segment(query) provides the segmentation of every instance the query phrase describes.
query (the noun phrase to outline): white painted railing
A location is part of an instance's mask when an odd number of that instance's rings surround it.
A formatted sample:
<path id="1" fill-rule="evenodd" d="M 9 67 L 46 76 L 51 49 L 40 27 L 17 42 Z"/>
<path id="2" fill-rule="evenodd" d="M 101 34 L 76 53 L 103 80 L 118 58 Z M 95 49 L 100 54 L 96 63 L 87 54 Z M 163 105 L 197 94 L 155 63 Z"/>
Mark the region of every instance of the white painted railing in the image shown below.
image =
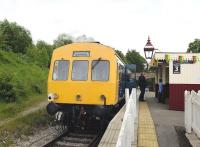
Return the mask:
<path id="1" fill-rule="evenodd" d="M 195 91 L 185 91 L 185 125 L 186 131 L 187 133 L 191 133 L 193 131 L 196 133 L 199 138 L 200 136 L 200 92 L 199 90 L 197 94 Z"/>
<path id="2" fill-rule="evenodd" d="M 134 125 L 137 120 L 137 105 L 136 92 L 136 88 L 133 88 L 131 93 L 129 97 L 129 89 L 127 89 L 125 90 L 126 102 L 126 109 L 123 120 L 120 132 L 118 138 L 117 142 L 116 147 L 131 147 L 131 145 L 134 140 L 135 136 L 137 132 L 134 132 Z"/>

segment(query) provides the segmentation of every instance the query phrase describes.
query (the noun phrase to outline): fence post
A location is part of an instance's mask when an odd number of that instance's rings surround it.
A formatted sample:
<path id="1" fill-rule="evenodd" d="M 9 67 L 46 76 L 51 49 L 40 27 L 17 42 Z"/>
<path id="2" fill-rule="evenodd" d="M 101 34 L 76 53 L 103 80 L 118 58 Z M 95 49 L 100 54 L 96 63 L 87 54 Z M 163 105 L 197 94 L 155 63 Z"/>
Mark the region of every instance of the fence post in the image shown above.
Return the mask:
<path id="1" fill-rule="evenodd" d="M 132 91 L 133 107 L 133 111 L 135 112 L 133 114 L 134 118 L 134 122 L 137 118 L 137 110 L 136 106 L 137 100 L 136 92 L 136 88 L 133 88 Z"/>
<path id="2" fill-rule="evenodd" d="M 135 101 L 136 98 L 134 98 L 135 93 L 133 89 L 132 92 L 129 99 L 129 89 L 125 89 L 126 106 L 126 110 L 125 111 L 121 128 L 119 134 L 117 142 L 116 147 L 131 147 L 132 142 L 135 136 L 134 137 L 135 132 L 134 131 L 134 123 L 135 121 L 134 114 L 136 110 L 136 106 Z M 136 89 L 134 90 L 136 91 Z"/>
<path id="3" fill-rule="evenodd" d="M 199 126 L 200 122 L 200 92 L 199 90 L 197 94 L 196 92 L 192 90 L 190 94 L 189 93 L 188 91 L 185 91 L 185 125 L 186 131 L 187 133 L 191 133 L 192 129 L 195 132 L 198 137 L 200 137 L 200 124 Z"/>
<path id="4" fill-rule="evenodd" d="M 125 90 L 125 99 L 126 109 L 127 107 L 127 106 L 129 98 L 129 89 L 127 87 Z"/>
<path id="5" fill-rule="evenodd" d="M 191 103 L 190 105 L 191 101 L 191 95 L 189 91 L 185 90 L 184 96 L 185 100 L 185 125 L 186 131 L 187 133 L 191 133 L 191 122 L 190 118 L 191 120 L 191 114 L 192 116 L 191 112 L 190 108 L 191 110 Z"/>
<path id="6" fill-rule="evenodd" d="M 133 125 L 132 117 L 134 117 L 130 114 L 128 114 L 127 119 L 127 133 L 126 131 L 127 135 L 127 136 L 126 140 L 127 138 L 126 142 L 126 144 L 127 142 L 126 147 L 131 147 L 131 140 L 133 139 L 132 132 L 132 125 L 133 127 L 132 123 Z"/>
<path id="7" fill-rule="evenodd" d="M 198 95 L 196 101 L 196 105 L 197 103 L 196 107 L 197 111 L 196 116 L 196 126 L 197 128 L 196 133 L 199 138 L 200 138 L 200 95 Z"/>
<path id="8" fill-rule="evenodd" d="M 187 119 L 188 115 L 187 117 L 188 110 L 187 105 L 187 93 L 188 95 L 187 90 L 185 90 L 184 95 L 184 110 L 185 108 L 184 117 L 185 120 L 184 120 L 186 131 L 187 133 L 187 123 L 188 117 Z"/>
<path id="9" fill-rule="evenodd" d="M 189 132 L 187 133 L 191 133 L 192 129 L 193 121 L 194 117 L 193 116 L 194 112 L 193 111 L 193 98 L 195 97 L 196 93 L 196 92 L 192 90 L 191 93 L 191 94 L 188 100 L 188 123 L 189 131 L 188 129 Z"/>
<path id="10" fill-rule="evenodd" d="M 196 114 L 197 116 L 197 123 L 198 123 L 197 127 L 198 127 L 197 135 L 200 139 L 200 124 L 199 126 L 200 122 L 200 89 L 197 94 L 198 94 L 197 102 L 198 104 L 198 113 Z"/>

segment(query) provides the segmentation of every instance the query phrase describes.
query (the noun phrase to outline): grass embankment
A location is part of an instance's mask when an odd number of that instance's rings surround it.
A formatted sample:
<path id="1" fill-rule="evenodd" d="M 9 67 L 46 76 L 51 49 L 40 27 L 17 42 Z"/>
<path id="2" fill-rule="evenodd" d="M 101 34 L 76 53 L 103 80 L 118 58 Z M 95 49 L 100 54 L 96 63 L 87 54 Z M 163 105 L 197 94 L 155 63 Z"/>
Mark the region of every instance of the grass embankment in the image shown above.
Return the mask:
<path id="1" fill-rule="evenodd" d="M 21 102 L 7 103 L 0 103 L 0 122 L 6 120 L 10 118 L 16 117 L 19 113 L 25 110 L 28 110 L 30 107 L 35 105 L 35 106 L 42 101 L 45 101 L 46 99 L 46 94 L 41 94 L 43 95 L 39 95 L 31 96 L 29 97 L 25 100 Z"/>
<path id="2" fill-rule="evenodd" d="M 0 50 L 0 122 L 4 122 L 2 121 L 19 116 L 20 112 L 26 110 L 30 107 L 36 105 L 41 102 L 46 100 L 46 88 L 48 68 L 42 68 L 36 64 L 32 63 L 26 55 L 16 54 L 12 52 L 7 52 Z M 16 138 L 21 138 L 21 136 L 25 136 L 35 131 L 41 126 L 45 126 L 48 122 L 50 118 L 49 117 L 44 110 L 32 113 L 22 117 L 18 117 L 1 126 L 0 127 L 0 146 L 8 146 L 13 143 Z M 6 144 L 2 144 L 3 141 Z"/>
<path id="3" fill-rule="evenodd" d="M 37 102 L 44 101 L 46 97 L 46 89 L 47 77 L 48 69 L 46 68 L 42 68 L 30 62 L 27 56 L 13 53 L 14 52 L 7 52 L 0 50 L 0 121 L 9 117 L 15 116 L 18 113 L 24 110 L 30 106 L 37 103 Z"/>

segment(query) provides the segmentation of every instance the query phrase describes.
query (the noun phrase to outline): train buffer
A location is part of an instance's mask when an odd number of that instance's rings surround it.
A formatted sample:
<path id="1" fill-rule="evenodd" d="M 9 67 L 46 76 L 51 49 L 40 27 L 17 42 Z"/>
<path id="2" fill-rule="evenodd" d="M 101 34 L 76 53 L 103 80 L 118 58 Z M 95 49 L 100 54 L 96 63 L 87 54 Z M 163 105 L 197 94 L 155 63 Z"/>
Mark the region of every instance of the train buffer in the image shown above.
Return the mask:
<path id="1" fill-rule="evenodd" d="M 153 92 L 146 92 L 145 97 L 146 100 L 143 103 L 138 101 L 139 94 L 140 92 L 133 89 L 131 94 L 127 100 L 126 104 L 121 109 L 110 122 L 98 146 L 101 147 L 188 147 L 193 146 L 189 143 L 191 142 L 190 137 L 188 140 L 185 134 L 184 119 L 184 111 L 173 111 L 168 109 L 168 105 L 164 104 L 158 103 L 155 97 Z M 196 138 L 195 145 L 199 146 L 200 139 Z"/>

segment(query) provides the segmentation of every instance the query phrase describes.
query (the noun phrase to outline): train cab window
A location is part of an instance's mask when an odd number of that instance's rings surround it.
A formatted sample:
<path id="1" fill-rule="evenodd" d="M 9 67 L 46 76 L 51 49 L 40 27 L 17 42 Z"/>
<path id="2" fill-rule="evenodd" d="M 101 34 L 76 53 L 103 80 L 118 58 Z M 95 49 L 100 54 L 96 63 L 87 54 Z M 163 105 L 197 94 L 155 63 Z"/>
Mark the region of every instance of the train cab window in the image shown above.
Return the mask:
<path id="1" fill-rule="evenodd" d="M 92 80 L 97 81 L 105 81 L 109 80 L 109 61 L 105 61 L 95 60 L 92 62 Z"/>
<path id="2" fill-rule="evenodd" d="M 77 60 L 73 62 L 72 76 L 72 80 L 77 81 L 86 81 L 88 78 L 88 61 L 79 61 Z"/>
<path id="3" fill-rule="evenodd" d="M 67 80 L 68 76 L 69 62 L 70 61 L 64 60 L 56 60 L 54 64 L 53 75 L 53 80 Z"/>

